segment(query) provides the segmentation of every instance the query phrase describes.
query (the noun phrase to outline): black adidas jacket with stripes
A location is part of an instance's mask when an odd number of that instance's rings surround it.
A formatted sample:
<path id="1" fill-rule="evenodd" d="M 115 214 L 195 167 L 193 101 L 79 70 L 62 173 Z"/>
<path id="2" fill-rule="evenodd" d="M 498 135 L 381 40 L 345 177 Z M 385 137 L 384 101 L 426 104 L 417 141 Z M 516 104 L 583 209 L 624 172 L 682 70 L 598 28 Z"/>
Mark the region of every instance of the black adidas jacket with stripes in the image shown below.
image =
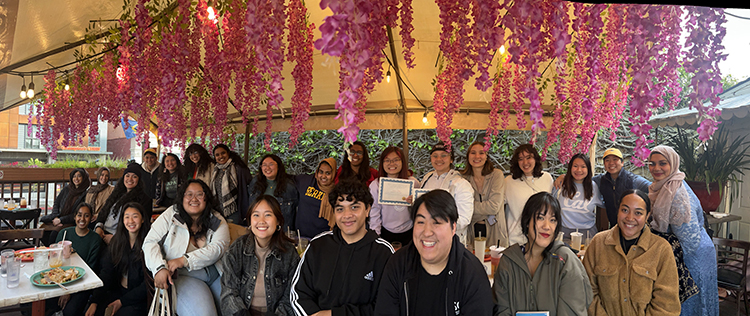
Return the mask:
<path id="1" fill-rule="evenodd" d="M 338 227 L 334 227 L 332 231 L 321 233 L 312 239 L 308 248 L 302 257 L 292 280 L 292 288 L 290 292 L 290 301 L 295 314 L 299 316 L 310 315 L 322 310 L 332 310 L 332 316 L 353 315 L 372 315 L 374 311 L 375 300 L 385 265 L 394 252 L 392 246 L 373 231 L 369 229 L 362 239 L 352 244 L 348 244 L 342 237 Z"/>

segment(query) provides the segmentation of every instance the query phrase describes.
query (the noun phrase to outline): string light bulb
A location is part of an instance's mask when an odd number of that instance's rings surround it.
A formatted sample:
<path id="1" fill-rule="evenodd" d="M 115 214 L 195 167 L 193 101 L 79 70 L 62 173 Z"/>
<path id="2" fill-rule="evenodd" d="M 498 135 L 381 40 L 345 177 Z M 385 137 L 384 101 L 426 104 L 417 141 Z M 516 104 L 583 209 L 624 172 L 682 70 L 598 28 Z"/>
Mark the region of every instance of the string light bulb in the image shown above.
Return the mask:
<path id="1" fill-rule="evenodd" d="M 23 85 L 22 85 L 20 94 L 19 95 L 21 99 L 25 99 L 27 97 L 27 93 L 26 91 L 27 89 L 25 83 L 25 77 L 22 76 L 23 81 Z"/>
<path id="2" fill-rule="evenodd" d="M 34 98 L 35 95 L 33 78 L 33 74 L 32 73 L 31 80 L 31 84 L 30 82 L 26 95 L 27 93 L 28 98 Z"/>
<path id="3" fill-rule="evenodd" d="M 64 89 L 67 91 L 71 90 L 70 89 L 69 83 L 69 79 L 67 76 L 66 79 Z"/>
<path id="4" fill-rule="evenodd" d="M 428 112 L 426 109 L 425 112 L 423 116 L 422 121 L 424 124 L 428 124 L 428 120 L 427 116 Z"/>
<path id="5" fill-rule="evenodd" d="M 390 78 L 391 74 L 390 69 L 390 64 L 386 74 L 386 79 L 387 83 L 390 83 Z"/>

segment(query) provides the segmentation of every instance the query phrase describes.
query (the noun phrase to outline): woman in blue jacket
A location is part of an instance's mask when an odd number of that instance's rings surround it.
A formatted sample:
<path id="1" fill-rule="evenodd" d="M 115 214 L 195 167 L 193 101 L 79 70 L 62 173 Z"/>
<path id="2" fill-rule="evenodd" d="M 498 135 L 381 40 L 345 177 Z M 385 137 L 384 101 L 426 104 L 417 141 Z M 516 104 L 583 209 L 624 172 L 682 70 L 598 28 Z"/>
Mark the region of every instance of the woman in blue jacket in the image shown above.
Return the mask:
<path id="1" fill-rule="evenodd" d="M 275 197 L 280 206 L 280 209 L 284 219 L 283 231 L 295 231 L 294 220 L 296 215 L 298 200 L 298 194 L 292 178 L 286 172 L 285 167 L 281 159 L 277 156 L 273 154 L 267 154 L 260 159 L 257 175 L 253 178 L 248 187 L 250 194 L 249 201 L 254 201 L 262 195 L 269 195 Z"/>

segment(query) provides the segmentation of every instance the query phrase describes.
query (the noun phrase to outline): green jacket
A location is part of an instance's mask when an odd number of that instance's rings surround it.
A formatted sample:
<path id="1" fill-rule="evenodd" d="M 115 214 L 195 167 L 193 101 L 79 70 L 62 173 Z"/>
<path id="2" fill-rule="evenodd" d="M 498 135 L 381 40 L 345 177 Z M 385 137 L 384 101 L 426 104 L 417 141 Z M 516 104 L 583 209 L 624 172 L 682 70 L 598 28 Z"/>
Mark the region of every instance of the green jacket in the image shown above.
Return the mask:
<path id="1" fill-rule="evenodd" d="M 549 252 L 539 265 L 532 279 L 521 248 L 517 243 L 513 245 L 504 251 L 495 273 L 493 287 L 494 301 L 496 306 L 495 315 L 514 315 L 519 311 L 549 311 L 549 316 L 564 315 L 587 315 L 587 309 L 592 300 L 592 289 L 587 275 L 582 263 L 572 251 L 560 241 L 554 241 Z"/>

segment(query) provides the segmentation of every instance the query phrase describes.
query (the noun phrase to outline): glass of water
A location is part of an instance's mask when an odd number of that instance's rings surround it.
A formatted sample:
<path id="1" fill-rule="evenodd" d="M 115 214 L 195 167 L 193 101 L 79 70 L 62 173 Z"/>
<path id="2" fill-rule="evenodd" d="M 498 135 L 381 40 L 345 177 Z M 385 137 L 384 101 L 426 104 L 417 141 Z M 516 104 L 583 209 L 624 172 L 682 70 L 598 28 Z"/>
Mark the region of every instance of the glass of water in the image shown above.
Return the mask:
<path id="1" fill-rule="evenodd" d="M 20 268 L 21 262 L 20 258 L 13 258 L 6 260 L 7 270 L 7 288 L 15 288 L 19 286 L 20 276 Z"/>
<path id="2" fill-rule="evenodd" d="M 7 250 L 2 250 L 0 253 L 0 276 L 2 277 L 6 277 L 7 273 L 7 260 L 15 258 L 15 254 L 14 250 L 10 249 L 5 249 Z"/>

